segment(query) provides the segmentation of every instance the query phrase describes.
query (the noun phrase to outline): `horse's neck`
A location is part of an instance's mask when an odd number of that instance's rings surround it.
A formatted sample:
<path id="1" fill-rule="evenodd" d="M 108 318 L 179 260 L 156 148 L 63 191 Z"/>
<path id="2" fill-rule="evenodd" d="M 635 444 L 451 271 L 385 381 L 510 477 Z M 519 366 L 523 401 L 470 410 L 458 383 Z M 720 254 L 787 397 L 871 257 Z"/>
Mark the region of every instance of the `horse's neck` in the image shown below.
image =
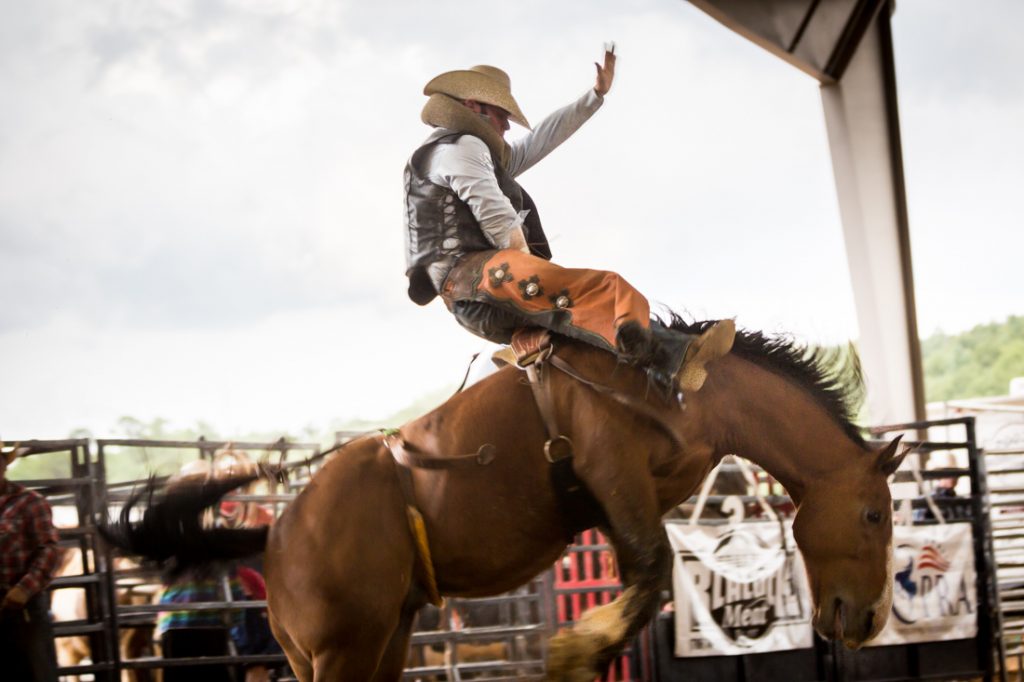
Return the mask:
<path id="1" fill-rule="evenodd" d="M 713 365 L 706 385 L 695 397 L 699 402 L 700 424 L 716 455 L 735 454 L 757 463 L 783 485 L 795 500 L 799 500 L 808 486 L 840 467 L 853 445 L 843 430 L 806 390 L 791 381 L 736 356 L 727 356 Z"/>

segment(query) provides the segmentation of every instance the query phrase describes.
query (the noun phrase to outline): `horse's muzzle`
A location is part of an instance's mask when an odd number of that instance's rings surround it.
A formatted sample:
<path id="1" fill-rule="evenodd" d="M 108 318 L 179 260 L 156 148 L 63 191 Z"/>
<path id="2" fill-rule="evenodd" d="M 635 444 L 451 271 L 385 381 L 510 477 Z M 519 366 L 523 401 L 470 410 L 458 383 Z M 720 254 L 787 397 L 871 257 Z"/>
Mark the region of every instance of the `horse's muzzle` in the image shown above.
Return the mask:
<path id="1" fill-rule="evenodd" d="M 863 644 L 875 634 L 875 621 L 877 614 L 876 610 L 871 608 L 860 611 L 853 610 L 842 599 L 837 597 L 828 607 L 819 610 L 814 619 L 814 626 L 817 632 L 826 639 L 840 641 L 847 647 L 853 650 L 859 649 Z"/>

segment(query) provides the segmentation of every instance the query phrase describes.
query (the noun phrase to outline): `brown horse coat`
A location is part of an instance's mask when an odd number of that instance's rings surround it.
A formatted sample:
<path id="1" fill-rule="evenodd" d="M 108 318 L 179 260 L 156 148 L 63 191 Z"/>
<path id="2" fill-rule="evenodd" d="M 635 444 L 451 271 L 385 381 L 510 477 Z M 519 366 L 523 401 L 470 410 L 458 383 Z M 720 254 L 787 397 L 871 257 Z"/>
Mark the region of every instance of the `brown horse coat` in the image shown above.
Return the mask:
<path id="1" fill-rule="evenodd" d="M 576 472 L 602 506 L 624 584 L 622 597 L 585 615 L 573 628 L 553 638 L 548 661 L 548 680 L 591 681 L 656 610 L 671 569 L 671 554 L 660 516 L 689 496 L 723 455 L 736 454 L 755 461 L 785 485 L 799 507 L 793 532 L 804 555 L 815 603 L 814 625 L 824 635 L 857 647 L 883 627 L 890 607 L 891 501 L 886 480 L 899 464 L 894 443 L 880 451 L 867 446 L 852 423 L 847 388 L 859 386 L 859 372 L 837 373 L 824 356 L 749 331 L 738 336 L 733 352 L 712 363 L 703 389 L 687 395 L 685 410 L 650 395 L 645 411 L 625 407 L 614 395 L 644 398 L 648 386 L 639 372 L 617 364 L 610 355 L 570 342 L 555 351 L 581 375 L 615 389 L 613 396 L 549 368 L 559 428 L 573 440 Z M 271 624 L 302 682 L 400 680 L 415 611 L 427 601 L 395 462 L 381 436 L 366 436 L 347 445 L 328 462 L 268 532 L 265 563 Z M 565 548 L 564 527 L 543 452 L 545 429 L 530 390 L 518 370 L 506 368 L 401 428 L 401 437 L 419 450 L 439 456 L 474 452 L 484 443 L 496 447 L 496 458 L 487 466 L 412 472 L 415 501 L 425 522 L 438 585 L 443 594 L 475 597 L 508 591 L 551 565 Z M 261 537 L 246 540 L 249 552 L 264 548 Z M 675 320 L 673 326 L 692 334 L 701 330 Z M 166 555 L 165 540 L 155 544 Z"/>
<path id="2" fill-rule="evenodd" d="M 821 406 L 822 391 L 810 391 L 798 376 L 780 377 L 777 365 L 731 355 L 716 362 L 704 390 L 688 396 L 685 412 L 668 405 L 660 406 L 686 447 L 681 449 L 646 417 L 558 372 L 551 372 L 559 422 L 575 442 L 575 469 L 603 506 L 628 593 L 602 620 L 585 626 L 574 645 L 557 648 L 552 679 L 590 679 L 649 615 L 668 574 L 669 557 L 660 516 L 688 497 L 724 453 L 739 453 L 759 462 L 784 483 L 798 502 L 842 469 L 849 473 L 850 499 L 860 500 L 868 483 L 873 507 L 889 514 L 884 474 L 859 438 L 851 438 L 849 425 Z M 272 532 L 268 547 L 267 570 L 275 622 L 293 658 L 311 660 L 318 679 L 397 678 L 408 634 L 403 614 L 424 602 L 415 570 L 415 552 L 404 517 L 394 461 L 379 437 L 367 437 L 346 448 L 325 468 Z M 497 457 L 486 467 L 452 470 L 414 470 L 416 504 L 424 516 L 440 592 L 447 595 L 482 596 L 510 590 L 552 564 L 564 549 L 564 533 L 543 453 L 545 431 L 529 388 L 517 370 L 509 368 L 459 394 L 438 409 L 402 427 L 401 437 L 421 450 L 439 455 L 472 452 L 486 442 L 498 446 Z M 576 345 L 564 345 L 558 353 L 587 377 L 597 377 L 627 395 L 645 395 L 645 379 L 607 356 Z M 888 536 L 884 530 L 867 539 L 880 549 L 863 553 L 870 579 L 867 612 L 883 602 Z M 853 644 L 877 630 L 877 622 L 852 623 L 845 628 Z M 848 615 L 832 615 L 822 627 L 841 637 L 830 622 Z M 836 528 L 844 521 L 826 516 L 822 524 Z M 375 641 L 382 667 L 377 669 L 370 644 Z M 802 544 L 814 549 L 820 540 L 804 536 Z M 816 582 L 817 596 L 823 591 L 823 577 Z"/>

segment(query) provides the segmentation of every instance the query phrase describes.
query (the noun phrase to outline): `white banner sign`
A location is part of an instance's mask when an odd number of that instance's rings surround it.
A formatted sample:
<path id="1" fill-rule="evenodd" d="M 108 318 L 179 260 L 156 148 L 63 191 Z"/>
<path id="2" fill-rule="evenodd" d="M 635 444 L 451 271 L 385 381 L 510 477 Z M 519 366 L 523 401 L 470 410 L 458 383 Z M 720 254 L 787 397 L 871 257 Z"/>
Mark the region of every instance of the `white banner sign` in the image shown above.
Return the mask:
<path id="1" fill-rule="evenodd" d="M 696 526 L 667 523 L 666 528 L 674 550 L 675 559 L 673 576 L 676 620 L 675 655 L 692 657 L 743 654 L 812 647 L 811 607 L 803 561 L 793 540 L 790 523 L 785 525 L 786 541 L 782 542 L 780 526 L 774 522 L 729 526 Z"/>
<path id="2" fill-rule="evenodd" d="M 877 645 L 973 638 L 977 631 L 977 589 L 971 529 L 968 523 L 927 526 L 894 526 L 893 553 L 894 584 L 892 609 L 886 627 L 870 644 Z"/>

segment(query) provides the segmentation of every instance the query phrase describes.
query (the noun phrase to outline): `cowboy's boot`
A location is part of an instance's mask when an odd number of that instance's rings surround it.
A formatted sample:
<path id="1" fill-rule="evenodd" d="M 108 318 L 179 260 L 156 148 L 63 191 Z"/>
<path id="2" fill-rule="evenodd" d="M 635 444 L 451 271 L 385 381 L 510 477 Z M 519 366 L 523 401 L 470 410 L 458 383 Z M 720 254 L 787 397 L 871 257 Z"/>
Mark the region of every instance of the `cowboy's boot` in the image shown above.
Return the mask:
<path id="1" fill-rule="evenodd" d="M 664 326 L 656 321 L 651 321 L 649 328 L 644 328 L 633 321 L 619 328 L 617 338 L 617 346 L 620 357 L 631 364 L 643 367 L 653 383 L 668 396 L 675 396 L 681 391 L 695 392 L 701 388 L 707 376 L 706 364 L 730 351 L 735 335 L 735 323 L 731 320 L 722 320 L 709 327 L 700 335 L 687 334 Z"/>
<path id="2" fill-rule="evenodd" d="M 731 320 L 722 320 L 709 327 L 700 335 L 687 334 L 664 326 L 656 322 L 651 322 L 650 333 L 657 346 L 651 358 L 649 373 L 654 381 L 671 393 L 699 391 L 707 377 L 706 365 L 713 360 L 728 353 L 732 346 L 735 335 L 735 323 Z"/>
<path id="3" fill-rule="evenodd" d="M 637 321 L 629 321 L 619 327 L 616 333 L 616 351 L 619 358 L 629 364 L 646 367 L 651 364 L 651 360 L 656 344 L 649 329 L 642 326 Z"/>
<path id="4" fill-rule="evenodd" d="M 696 337 L 666 327 L 652 320 L 647 331 L 651 341 L 650 349 L 643 363 L 650 381 L 663 393 L 665 398 L 677 397 L 680 391 L 676 377 L 684 363 L 684 358 L 691 343 Z"/>

